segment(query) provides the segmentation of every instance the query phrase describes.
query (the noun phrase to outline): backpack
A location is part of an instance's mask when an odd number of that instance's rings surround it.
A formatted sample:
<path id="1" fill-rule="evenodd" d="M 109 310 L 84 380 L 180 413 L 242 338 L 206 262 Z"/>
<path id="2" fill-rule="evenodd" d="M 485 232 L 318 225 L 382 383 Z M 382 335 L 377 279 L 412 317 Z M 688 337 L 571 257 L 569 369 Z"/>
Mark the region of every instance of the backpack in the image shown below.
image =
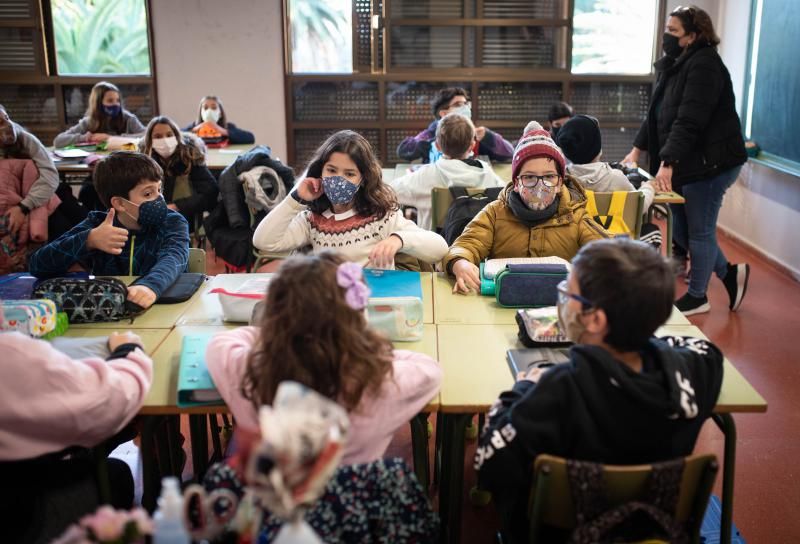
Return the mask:
<path id="1" fill-rule="evenodd" d="M 448 245 L 452 245 L 461 234 L 469 222 L 489 203 L 497 199 L 503 187 L 495 187 L 485 188 L 483 192 L 470 195 L 465 187 L 450 187 L 449 190 L 453 198 L 453 202 L 448 209 L 442 229 L 442 235 L 445 239 Z"/>

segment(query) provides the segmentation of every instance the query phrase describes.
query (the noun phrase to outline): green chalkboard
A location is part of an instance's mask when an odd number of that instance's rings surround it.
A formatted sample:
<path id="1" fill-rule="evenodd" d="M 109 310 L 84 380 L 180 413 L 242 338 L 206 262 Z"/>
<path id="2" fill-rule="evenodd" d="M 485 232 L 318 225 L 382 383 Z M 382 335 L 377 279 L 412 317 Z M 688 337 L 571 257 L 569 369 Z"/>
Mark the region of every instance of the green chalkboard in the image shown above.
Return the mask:
<path id="1" fill-rule="evenodd" d="M 762 0 L 760 29 L 753 26 L 754 32 L 760 32 L 759 38 L 750 130 L 750 139 L 756 141 L 762 150 L 786 159 L 800 163 L 800 0 Z"/>

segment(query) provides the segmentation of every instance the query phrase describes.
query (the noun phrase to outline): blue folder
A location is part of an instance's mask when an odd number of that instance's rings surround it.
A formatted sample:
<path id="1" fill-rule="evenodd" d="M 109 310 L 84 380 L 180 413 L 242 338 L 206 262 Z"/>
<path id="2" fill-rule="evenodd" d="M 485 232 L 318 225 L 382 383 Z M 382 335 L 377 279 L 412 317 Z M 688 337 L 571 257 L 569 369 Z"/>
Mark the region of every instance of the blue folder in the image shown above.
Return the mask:
<path id="1" fill-rule="evenodd" d="M 207 334 L 205 335 L 189 335 L 184 337 L 180 358 L 178 381 L 178 394 L 177 405 L 182 408 L 194 406 L 224 404 L 209 374 L 205 359 L 206 348 L 213 335 Z"/>
<path id="2" fill-rule="evenodd" d="M 374 269 L 363 269 L 365 281 L 371 290 L 370 298 L 401 297 L 414 297 L 422 299 L 422 290 L 419 272 L 409 271 L 386 270 Z"/>

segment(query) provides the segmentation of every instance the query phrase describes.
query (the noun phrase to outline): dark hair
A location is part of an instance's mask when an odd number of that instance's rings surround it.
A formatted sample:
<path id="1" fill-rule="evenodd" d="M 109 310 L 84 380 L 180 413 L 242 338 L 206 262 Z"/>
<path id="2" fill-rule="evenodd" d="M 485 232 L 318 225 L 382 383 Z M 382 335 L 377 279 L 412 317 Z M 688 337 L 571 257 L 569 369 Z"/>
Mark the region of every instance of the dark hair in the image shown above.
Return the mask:
<path id="1" fill-rule="evenodd" d="M 0 145 L 3 149 L 6 158 L 25 159 L 31 159 L 31 156 L 23 146 L 17 131 L 15 142 L 9 145 Z M 12 122 L 6 108 L 0 103 L 0 112 L 4 113 L 8 119 L 7 123 L 13 128 Z"/>
<path id="2" fill-rule="evenodd" d="M 122 100 L 122 93 L 116 85 L 106 81 L 101 81 L 94 85 L 91 91 L 89 99 L 89 104 L 85 116 L 89 118 L 88 129 L 91 132 L 109 132 L 117 134 L 125 133 L 126 123 L 123 113 L 125 111 Z M 117 116 L 112 118 L 104 113 L 102 102 L 105 95 L 109 91 L 117 92 L 120 97 L 120 105 L 123 111 Z"/>
<path id="3" fill-rule="evenodd" d="M 454 159 L 460 159 L 470 150 L 475 140 L 475 127 L 469 118 L 457 113 L 450 113 L 440 120 L 437 125 L 435 137 L 438 145 L 443 154 L 448 157 Z"/>
<path id="4" fill-rule="evenodd" d="M 669 15 L 680 20 L 684 30 L 687 34 L 694 32 L 697 36 L 697 41 L 700 43 L 716 46 L 720 43 L 720 39 L 714 29 L 712 20 L 707 12 L 696 6 L 692 5 L 687 7 L 679 6 L 674 9 Z"/>
<path id="5" fill-rule="evenodd" d="M 337 284 L 337 268 L 345 260 L 333 251 L 326 250 L 314 255 L 293 257 L 284 261 L 270 282 L 264 310 L 259 324 L 260 338 L 249 357 L 242 384 L 242 393 L 257 407 L 272 403 L 279 383 L 286 380 L 296 381 L 340 403 L 349 411 L 356 409 L 366 391 L 377 392 L 385 379 L 392 372 L 393 350 L 391 341 L 368 326 L 363 311 L 354 309 L 346 303 L 345 289 Z"/>
<path id="6" fill-rule="evenodd" d="M 220 111 L 220 117 L 216 124 L 223 128 L 227 128 L 227 120 L 224 107 L 222 101 L 216 96 L 212 95 L 208 95 L 203 97 L 200 101 L 198 109 L 198 116 L 195 125 L 204 123 L 202 116 L 203 105 L 206 100 L 214 100 L 217 104 Z"/>
<path id="7" fill-rule="evenodd" d="M 356 165 L 362 178 L 361 183 L 354 200 L 357 213 L 363 217 L 375 216 L 379 219 L 384 217 L 389 211 L 398 210 L 399 206 L 394 191 L 387 185 L 383 183 L 381 166 L 374 154 L 370 143 L 359 133 L 349 130 L 342 130 L 331 135 L 320 147 L 312 158 L 307 168 L 307 177 L 321 178 L 324 166 L 334 152 L 346 153 Z M 331 207 L 331 201 L 323 194 L 309 205 L 310 210 L 314 213 L 320 214 Z"/>
<path id="8" fill-rule="evenodd" d="M 574 115 L 573 108 L 568 104 L 564 102 L 557 102 L 552 104 L 548 112 L 548 121 L 551 122 L 554 120 L 559 119 L 565 117 L 573 117 Z"/>
<path id="9" fill-rule="evenodd" d="M 144 136 L 138 145 L 141 152 L 150 156 L 164 169 L 166 175 L 181 175 L 190 173 L 192 166 L 205 164 L 205 156 L 189 137 L 185 136 L 175 122 L 166 116 L 153 117 L 148 124 Z M 152 134 L 154 129 L 157 124 L 165 124 L 169 126 L 177 140 L 177 146 L 173 155 L 166 159 L 153 152 L 152 145 Z M 182 167 L 182 171 L 177 170 Z"/>
<path id="10" fill-rule="evenodd" d="M 451 100 L 457 96 L 464 96 L 469 102 L 470 98 L 468 92 L 463 87 L 448 87 L 438 91 L 432 103 L 432 109 L 434 117 L 437 119 L 439 118 L 439 112 L 447 107 Z"/>
<path id="11" fill-rule="evenodd" d="M 607 316 L 609 332 L 604 339 L 606 343 L 621 351 L 634 351 L 642 349 L 659 326 L 663 325 L 670 316 L 674 302 L 674 272 L 667 259 L 647 244 L 626 238 L 616 238 L 594 241 L 581 248 L 572 262 L 572 273 L 576 275 L 581 295 L 591 301 L 594 307 L 602 309 Z"/>
<path id="12" fill-rule="evenodd" d="M 162 168 L 150 157 L 142 153 L 129 151 L 115 151 L 96 163 L 93 174 L 93 183 L 98 196 L 105 206 L 110 206 L 111 198 L 117 196 L 128 199 L 130 191 L 142 182 L 153 181 L 160 181 L 164 178 Z"/>

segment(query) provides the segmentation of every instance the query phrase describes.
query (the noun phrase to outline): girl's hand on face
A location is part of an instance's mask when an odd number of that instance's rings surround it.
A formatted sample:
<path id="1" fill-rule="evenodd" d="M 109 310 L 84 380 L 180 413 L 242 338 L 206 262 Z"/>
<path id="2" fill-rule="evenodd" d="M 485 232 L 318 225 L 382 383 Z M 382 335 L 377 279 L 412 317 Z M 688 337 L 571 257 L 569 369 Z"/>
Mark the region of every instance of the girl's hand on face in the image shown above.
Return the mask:
<path id="1" fill-rule="evenodd" d="M 402 248 L 403 244 L 402 240 L 399 236 L 392 234 L 386 239 L 378 243 L 371 251 L 369 257 L 368 266 L 379 269 L 392 269 L 394 264 L 394 257 L 398 251 Z"/>
<path id="2" fill-rule="evenodd" d="M 296 190 L 299 197 L 304 200 L 309 201 L 313 201 L 322 196 L 323 192 L 322 183 L 320 179 L 316 178 L 307 177 L 298 184 Z"/>

